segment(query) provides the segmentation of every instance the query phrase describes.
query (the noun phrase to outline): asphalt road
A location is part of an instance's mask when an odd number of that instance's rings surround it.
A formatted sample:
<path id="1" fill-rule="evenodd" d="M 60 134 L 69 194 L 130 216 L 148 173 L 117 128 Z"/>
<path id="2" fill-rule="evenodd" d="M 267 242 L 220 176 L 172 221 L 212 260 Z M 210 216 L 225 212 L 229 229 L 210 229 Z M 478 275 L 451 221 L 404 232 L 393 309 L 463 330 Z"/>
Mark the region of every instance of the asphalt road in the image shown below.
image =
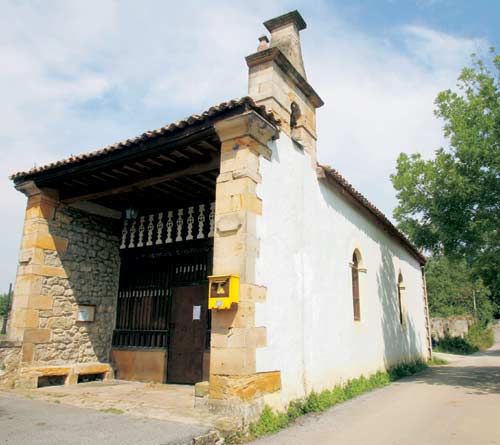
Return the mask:
<path id="1" fill-rule="evenodd" d="M 138 445 L 142 444 L 155 445 L 180 445 L 191 444 L 193 437 L 207 432 L 208 428 L 197 425 L 190 425 L 182 423 L 140 418 L 117 414 L 112 414 L 86 409 L 40 401 L 3 396 L 0 393 L 0 443 L 16 445 L 56 445 L 60 444 L 97 445 Z"/>
<path id="2" fill-rule="evenodd" d="M 374 391 L 344 404 L 339 405 L 320 415 L 307 416 L 291 427 L 275 435 L 263 438 L 253 443 L 261 445 L 294 445 L 298 444 L 331 445 L 423 445 L 465 445 L 500 444 L 500 343 L 485 353 L 462 358 L 446 366 L 431 368 L 418 375 L 400 381 L 388 387 Z"/>

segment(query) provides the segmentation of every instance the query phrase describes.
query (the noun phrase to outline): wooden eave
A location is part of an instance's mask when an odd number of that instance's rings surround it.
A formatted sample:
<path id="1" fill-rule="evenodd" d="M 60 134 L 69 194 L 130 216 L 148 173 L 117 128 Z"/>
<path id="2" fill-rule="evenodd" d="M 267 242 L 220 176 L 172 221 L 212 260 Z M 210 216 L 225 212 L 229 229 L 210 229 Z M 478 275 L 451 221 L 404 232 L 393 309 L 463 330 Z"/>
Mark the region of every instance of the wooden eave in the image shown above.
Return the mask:
<path id="1" fill-rule="evenodd" d="M 59 197 L 62 202 L 68 204 L 78 201 L 90 201 L 114 208 L 123 208 L 127 200 L 143 201 L 146 196 L 152 200 L 165 198 L 173 199 L 177 190 L 179 199 L 191 197 L 193 202 L 214 198 L 215 182 L 220 162 L 220 142 L 214 128 L 216 122 L 248 111 L 253 110 L 276 125 L 276 120 L 261 107 L 256 105 L 249 97 L 227 102 L 211 108 L 202 114 L 193 116 L 139 136 L 87 154 L 69 158 L 47 166 L 37 167 L 28 172 L 20 172 L 11 177 L 17 186 L 29 181 L 35 183 L 40 188 L 52 188 L 59 191 Z M 170 183 L 168 187 L 161 186 L 166 182 Z"/>

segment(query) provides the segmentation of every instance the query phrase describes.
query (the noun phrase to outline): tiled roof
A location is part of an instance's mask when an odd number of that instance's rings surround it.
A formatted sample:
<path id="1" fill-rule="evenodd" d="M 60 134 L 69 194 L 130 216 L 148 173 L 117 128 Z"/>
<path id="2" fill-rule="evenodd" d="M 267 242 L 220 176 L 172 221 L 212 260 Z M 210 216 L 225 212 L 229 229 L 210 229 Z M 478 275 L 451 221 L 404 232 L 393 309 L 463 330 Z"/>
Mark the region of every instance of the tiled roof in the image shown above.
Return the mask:
<path id="1" fill-rule="evenodd" d="M 369 211 L 387 230 L 391 234 L 399 239 L 418 259 L 423 264 L 425 264 L 426 258 L 410 241 L 402 232 L 398 230 L 384 214 L 363 195 L 358 191 L 336 170 L 330 166 L 317 164 L 319 169 L 318 174 L 319 177 L 325 177 L 334 181 L 340 188 L 346 192 L 363 207 Z"/>
<path id="2" fill-rule="evenodd" d="M 148 131 L 137 137 L 116 143 L 94 151 L 78 155 L 72 155 L 68 158 L 45 165 L 33 168 L 29 170 L 15 173 L 10 176 L 11 181 L 19 178 L 42 172 L 65 165 L 76 164 L 80 162 L 99 157 L 115 151 L 126 149 L 137 143 L 147 141 L 155 138 L 189 126 L 201 123 L 210 118 L 216 117 L 224 112 L 241 106 L 245 106 L 256 111 L 274 125 L 279 125 L 279 120 L 263 106 L 257 105 L 252 98 L 247 96 L 239 99 L 230 100 L 211 107 L 207 110 L 200 114 L 194 114 L 184 119 L 166 125 L 155 130 Z"/>

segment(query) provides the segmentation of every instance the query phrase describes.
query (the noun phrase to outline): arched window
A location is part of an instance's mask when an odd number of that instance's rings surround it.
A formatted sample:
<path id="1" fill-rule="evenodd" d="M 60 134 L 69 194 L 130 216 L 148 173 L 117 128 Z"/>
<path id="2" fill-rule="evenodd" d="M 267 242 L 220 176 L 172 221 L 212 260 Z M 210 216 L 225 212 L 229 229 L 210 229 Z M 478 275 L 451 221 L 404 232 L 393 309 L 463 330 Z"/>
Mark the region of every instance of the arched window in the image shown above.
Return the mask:
<path id="1" fill-rule="evenodd" d="M 352 267 L 351 265 L 352 273 L 352 287 L 353 307 L 354 321 L 360 321 L 360 294 L 359 287 L 360 289 L 359 282 L 359 265 L 360 261 L 355 250 L 352 257 Z"/>
<path id="2" fill-rule="evenodd" d="M 403 295 L 405 287 L 404 284 L 403 277 L 401 273 L 400 272 L 398 277 L 397 294 L 398 300 L 399 320 L 401 325 L 405 324 L 404 323 L 404 319 L 403 300 Z"/>

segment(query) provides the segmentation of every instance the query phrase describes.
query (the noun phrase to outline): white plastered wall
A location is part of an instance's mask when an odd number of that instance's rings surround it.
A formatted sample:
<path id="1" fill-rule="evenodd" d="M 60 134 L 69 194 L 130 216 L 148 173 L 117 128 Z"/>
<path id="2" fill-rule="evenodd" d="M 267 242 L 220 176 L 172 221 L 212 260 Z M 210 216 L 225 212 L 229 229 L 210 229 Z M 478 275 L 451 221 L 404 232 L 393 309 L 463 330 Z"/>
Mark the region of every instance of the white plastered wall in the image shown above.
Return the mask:
<path id="1" fill-rule="evenodd" d="M 421 272 L 418 261 L 396 240 L 388 235 L 374 222 L 350 204 L 332 187 L 318 180 L 307 155 L 282 132 L 279 139 L 271 144 L 273 155 L 271 161 L 261 160 L 260 169 L 262 180 L 258 193 L 263 201 L 263 215 L 258 219 L 257 232 L 260 242 L 260 253 L 257 261 L 256 282 L 267 287 L 267 301 L 256 305 L 256 326 L 267 326 L 268 339 L 267 347 L 257 349 L 257 372 L 281 370 L 282 386 L 278 404 L 303 396 L 311 391 L 329 388 L 350 378 L 370 374 L 400 361 L 426 356 L 425 312 Z M 354 249 L 358 249 L 362 257 L 361 267 L 366 269 L 360 276 L 361 322 L 353 322 L 353 313 L 350 263 Z M 399 321 L 397 283 L 399 271 L 403 275 L 405 288 L 403 301 L 407 320 L 402 327 Z"/>

